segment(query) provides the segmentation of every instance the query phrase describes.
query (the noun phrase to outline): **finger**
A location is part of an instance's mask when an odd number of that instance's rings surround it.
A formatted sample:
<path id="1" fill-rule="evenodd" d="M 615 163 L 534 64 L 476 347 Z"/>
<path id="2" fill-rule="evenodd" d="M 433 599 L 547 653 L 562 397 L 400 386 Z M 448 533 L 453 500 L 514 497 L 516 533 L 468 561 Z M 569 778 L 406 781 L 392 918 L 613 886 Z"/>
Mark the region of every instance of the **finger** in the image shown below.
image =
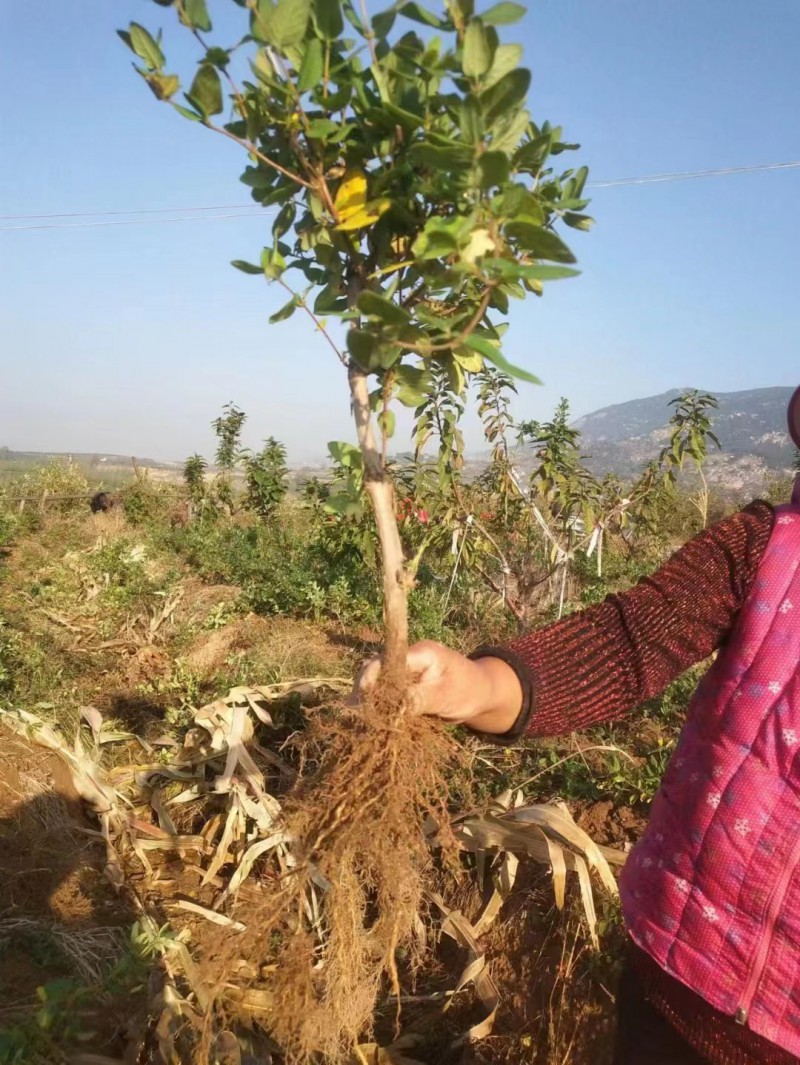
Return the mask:
<path id="1" fill-rule="evenodd" d="M 362 696 L 376 685 L 379 676 L 381 665 L 379 658 L 372 658 L 363 663 L 355 680 L 346 705 L 353 706 L 358 706 Z"/>
<path id="2" fill-rule="evenodd" d="M 407 667 L 409 672 L 416 678 L 421 679 L 438 664 L 436 649 L 426 644 L 418 644 L 410 648 L 407 657 Z"/>

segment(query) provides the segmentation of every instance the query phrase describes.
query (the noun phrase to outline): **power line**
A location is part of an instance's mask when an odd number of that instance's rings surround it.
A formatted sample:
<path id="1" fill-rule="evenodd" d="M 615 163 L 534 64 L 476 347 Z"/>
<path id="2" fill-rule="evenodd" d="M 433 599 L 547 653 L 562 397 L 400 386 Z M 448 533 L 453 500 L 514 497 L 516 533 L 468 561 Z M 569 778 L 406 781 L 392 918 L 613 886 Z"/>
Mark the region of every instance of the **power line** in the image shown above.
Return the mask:
<path id="1" fill-rule="evenodd" d="M 200 212 L 226 210 L 237 210 L 254 206 L 251 204 L 231 204 L 217 205 L 125 210 L 74 212 L 69 212 L 53 214 L 22 214 L 0 215 L 0 221 L 14 221 L 71 218 L 87 218 L 152 214 L 168 214 L 178 212 Z"/>
<path id="2" fill-rule="evenodd" d="M 173 212 L 182 212 L 182 216 L 163 218 L 127 217 L 123 219 L 61 223 L 44 222 L 32 225 L 0 226 L 0 232 L 58 229 L 91 228 L 124 225 L 144 225 L 182 222 L 228 220 L 236 218 L 264 217 L 264 211 L 247 211 L 253 204 L 203 206 L 94 212 L 69 212 L 56 214 L 6 215 L 0 216 L 0 221 L 23 221 L 77 218 L 105 219 L 111 216 L 151 215 Z M 759 172 L 794 169 L 800 168 L 800 160 L 787 162 L 712 169 L 591 182 L 586 185 L 586 189 L 597 189 L 650 184 Z M 213 211 L 236 211 L 232 214 L 205 214 Z"/>
<path id="3" fill-rule="evenodd" d="M 800 168 L 800 161 L 791 161 L 787 162 L 734 167 L 648 176 L 636 178 L 628 178 L 587 183 L 586 188 L 608 188 L 629 185 L 637 185 L 666 182 L 756 172 Z"/>
<path id="4" fill-rule="evenodd" d="M 135 218 L 119 220 L 84 222 L 29 225 L 0 227 L 0 232 L 65 229 L 116 226 L 158 224 L 185 222 L 203 222 L 228 219 L 256 217 L 265 219 L 265 210 L 254 212 L 245 212 L 234 214 L 200 215 L 164 218 Z"/>

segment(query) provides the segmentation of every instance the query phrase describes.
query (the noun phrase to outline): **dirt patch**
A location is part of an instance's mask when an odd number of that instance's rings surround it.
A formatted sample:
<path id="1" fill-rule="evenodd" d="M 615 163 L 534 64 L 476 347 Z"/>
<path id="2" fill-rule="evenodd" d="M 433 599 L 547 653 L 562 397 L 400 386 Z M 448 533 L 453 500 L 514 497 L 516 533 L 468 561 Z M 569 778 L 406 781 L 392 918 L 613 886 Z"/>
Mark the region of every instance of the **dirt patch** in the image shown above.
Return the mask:
<path id="1" fill-rule="evenodd" d="M 593 952 L 587 941 L 574 884 L 568 893 L 567 910 L 563 915 L 554 907 L 550 875 L 539 866 L 522 862 L 513 893 L 484 941 L 502 1001 L 493 1035 L 475 1046 L 473 1061 L 482 1065 L 603 1065 L 611 1061 L 614 1030 L 614 992 L 617 975 L 618 946 L 614 936 L 606 937 L 600 954 Z"/>
<path id="2" fill-rule="evenodd" d="M 164 651 L 151 645 L 145 645 L 137 650 L 127 661 L 125 667 L 125 678 L 128 684 L 133 688 L 139 685 L 151 683 L 160 677 L 168 675 L 170 670 L 170 659 Z"/>
<path id="3" fill-rule="evenodd" d="M 199 634 L 183 656 L 188 667 L 202 680 L 209 680 L 230 665 L 231 658 L 247 656 L 248 661 L 270 673 L 271 677 L 263 676 L 264 681 L 300 676 L 308 676 L 310 671 L 325 675 L 330 675 L 350 669 L 347 658 L 321 627 L 310 623 L 281 617 L 268 618 L 251 614 L 230 622 L 220 629 Z M 256 670 L 252 676 L 261 680 Z"/>
<path id="4" fill-rule="evenodd" d="M 215 608 L 235 603 L 241 594 L 239 588 L 226 584 L 207 584 L 197 577 L 189 576 L 182 583 L 183 597 L 177 612 L 178 619 L 193 625 L 202 625 Z"/>
<path id="5" fill-rule="evenodd" d="M 64 979 L 89 985 L 120 957 L 133 919 L 103 876 L 104 849 L 91 834 L 97 828 L 86 820 L 66 768 L 58 757 L 0 727 L 3 758 L 0 767 L 0 996 L 0 1030 L 29 1016 L 41 1005 L 36 989 Z M 94 1032 L 93 1050 L 110 1047 L 119 1036 L 122 1022 L 112 1009 L 92 1018 L 87 1030 Z"/>
<path id="6" fill-rule="evenodd" d="M 643 807 L 624 805 L 615 805 L 610 799 L 589 804 L 573 810 L 573 815 L 578 824 L 598 844 L 617 847 L 623 850 L 629 850 L 641 837 L 647 824 L 647 812 Z"/>

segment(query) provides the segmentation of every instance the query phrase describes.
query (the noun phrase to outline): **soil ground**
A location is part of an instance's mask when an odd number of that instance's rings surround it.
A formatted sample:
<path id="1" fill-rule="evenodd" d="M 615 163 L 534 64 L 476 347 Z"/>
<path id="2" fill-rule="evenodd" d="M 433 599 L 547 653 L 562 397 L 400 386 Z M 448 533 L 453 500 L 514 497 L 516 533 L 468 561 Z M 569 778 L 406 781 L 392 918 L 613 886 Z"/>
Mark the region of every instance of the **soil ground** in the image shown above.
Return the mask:
<path id="1" fill-rule="evenodd" d="M 85 816 L 64 763 L 54 754 L 0 727 L 0 992 L 0 1033 L 25 1023 L 43 1007 L 42 987 L 67 995 L 69 987 L 95 984 L 123 954 L 133 917 L 104 877 L 104 847 L 96 840 L 96 827 Z M 132 1001 L 122 1004 L 106 999 L 100 1004 L 75 1003 L 84 1049 L 106 1054 L 122 1053 L 128 1044 Z M 35 1060 L 36 1049 L 31 1048 L 31 1060 Z"/>
<path id="2" fill-rule="evenodd" d="M 93 613 L 94 592 L 78 562 L 73 583 L 60 576 L 64 567 L 57 529 L 21 543 L 4 561 L 2 610 L 26 647 L 38 649 L 50 660 L 41 665 L 68 694 L 69 707 L 60 723 L 71 738 L 78 705 L 96 705 L 109 720 L 150 740 L 170 729 L 181 696 L 175 664 L 190 673 L 194 700 L 217 697 L 222 676 L 227 685 L 313 675 L 347 675 L 375 635 L 366 631 L 345 639 L 337 628 L 282 618 L 236 616 L 209 630 L 204 619 L 235 601 L 237 590 L 225 585 L 206 585 L 188 572 L 180 577 L 181 601 L 153 638 L 147 635 L 153 607 L 140 618 L 121 610 L 113 632 L 102 615 Z M 95 823 L 81 808 L 65 766 L 57 756 L 0 727 L 0 1050 L 4 1032 L 35 1017 L 42 1004 L 40 988 L 71 979 L 90 985 L 121 957 L 135 916 L 102 874 L 106 854 Z M 482 1018 L 482 1006 L 472 990 L 459 991 L 447 1012 L 413 1001 L 404 1011 L 403 1027 L 423 1034 L 409 1055 L 425 1065 L 601 1065 L 611 1061 L 614 989 L 621 937 L 617 912 L 600 913 L 606 932 L 599 956 L 588 947 L 574 890 L 569 890 L 566 914 L 555 912 L 549 872 L 523 861 L 513 893 L 482 943 L 501 996 L 493 1034 L 472 1045 L 452 1040 Z M 79 1024 L 83 1051 L 105 1056 L 104 1061 L 143 1065 L 142 1043 L 146 1006 L 143 993 L 119 1000 L 107 994 L 100 1003 L 80 1004 Z M 626 848 L 639 836 L 643 821 L 634 809 L 607 802 L 571 804 L 577 821 L 599 843 Z M 464 964 L 463 952 L 443 938 L 434 963 L 409 991 L 420 996 L 450 989 Z M 163 877 L 164 909 L 197 880 L 197 872 L 175 855 Z M 451 889 L 447 902 L 474 919 L 481 904 L 472 876 L 464 875 L 465 889 Z M 199 958 L 207 958 L 219 941 L 219 929 L 203 943 L 208 923 L 185 918 L 183 924 L 196 931 Z M 99 519 L 86 529 L 75 556 L 96 538 L 126 533 Z M 51 580 L 64 582 L 55 605 L 32 599 Z M 18 1061 L 56 1062 L 45 1054 Z M 59 692 L 41 693 L 56 702 Z"/>

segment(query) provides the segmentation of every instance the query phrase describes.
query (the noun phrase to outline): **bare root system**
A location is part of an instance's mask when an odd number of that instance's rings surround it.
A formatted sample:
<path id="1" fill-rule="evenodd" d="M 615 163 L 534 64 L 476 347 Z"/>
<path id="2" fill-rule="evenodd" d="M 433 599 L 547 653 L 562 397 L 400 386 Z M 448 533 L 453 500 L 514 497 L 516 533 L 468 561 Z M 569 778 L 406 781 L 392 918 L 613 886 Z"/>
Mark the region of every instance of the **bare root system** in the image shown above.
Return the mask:
<path id="1" fill-rule="evenodd" d="M 459 749 L 440 725 L 409 711 L 402 686 L 385 684 L 358 707 L 315 720 L 302 744 L 306 770 L 284 807 L 296 864 L 278 883 L 258 924 L 260 934 L 280 940 L 270 982 L 276 1008 L 268 1027 L 295 1062 L 323 1059 L 332 1062 L 348 1060 L 359 1037 L 369 1032 L 379 995 L 384 991 L 400 994 L 398 963 L 412 973 L 424 949 L 424 927 L 420 914 L 424 906 L 424 878 L 432 842 L 454 858 L 457 848 L 448 826 L 445 770 Z"/>

